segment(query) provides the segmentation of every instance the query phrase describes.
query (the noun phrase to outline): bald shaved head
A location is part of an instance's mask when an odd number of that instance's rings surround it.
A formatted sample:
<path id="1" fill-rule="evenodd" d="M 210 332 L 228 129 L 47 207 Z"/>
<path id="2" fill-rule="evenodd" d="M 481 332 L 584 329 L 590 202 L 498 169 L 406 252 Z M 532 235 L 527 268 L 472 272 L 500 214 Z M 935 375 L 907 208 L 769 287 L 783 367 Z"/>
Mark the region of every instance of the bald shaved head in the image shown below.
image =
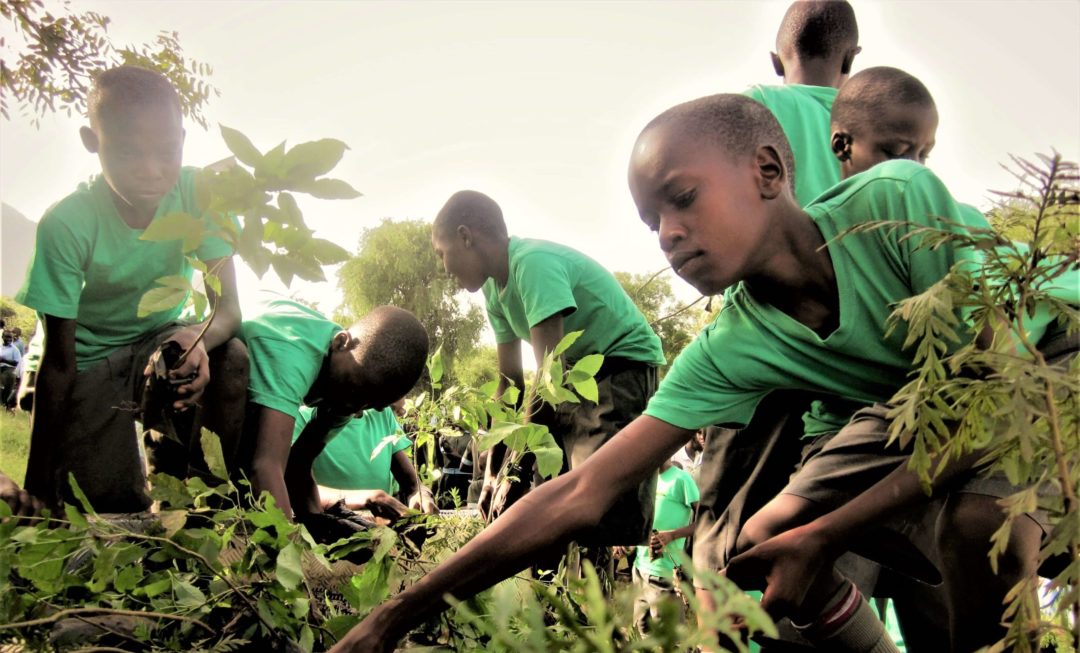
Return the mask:
<path id="1" fill-rule="evenodd" d="M 433 230 L 438 235 L 447 235 L 463 225 L 468 227 L 477 236 L 504 239 L 508 237 L 507 227 L 500 207 L 492 198 L 483 193 L 472 190 L 462 190 L 452 195 L 439 212 L 433 224 Z"/>
<path id="2" fill-rule="evenodd" d="M 428 334 L 417 318 L 409 311 L 393 306 L 379 306 L 368 313 L 350 328 L 360 342 L 351 352 L 366 378 L 375 380 L 382 385 L 391 401 L 408 393 L 420 378 L 425 367 L 429 346 Z"/>
<path id="3" fill-rule="evenodd" d="M 177 115 L 181 115 L 181 106 L 178 93 L 168 79 L 158 72 L 134 66 L 124 65 L 103 71 L 95 78 L 87 99 L 89 119 L 92 127 L 98 128 L 102 121 L 108 119 L 121 111 L 135 107 L 156 106 L 165 107 L 176 111 Z"/>
<path id="4" fill-rule="evenodd" d="M 827 59 L 842 55 L 858 45 L 858 28 L 853 8 L 845 0 L 806 0 L 792 3 L 781 22 L 776 41 L 777 52 L 783 56 L 789 54 L 801 59 Z"/>
<path id="5" fill-rule="evenodd" d="M 841 129 L 856 134 L 861 132 L 882 115 L 888 107 L 903 106 L 918 108 L 932 108 L 936 106 L 930 93 L 920 80 L 906 72 L 897 68 L 881 66 L 866 69 L 852 76 L 841 88 L 833 104 L 831 121 L 834 129 Z"/>
<path id="6" fill-rule="evenodd" d="M 788 181 L 793 190 L 796 171 L 794 159 L 790 145 L 780 125 L 771 111 L 761 103 L 740 94 L 718 94 L 704 97 L 674 106 L 654 118 L 641 132 L 659 128 L 672 130 L 673 135 L 709 142 L 736 160 L 753 155 L 761 145 L 772 146 L 777 152 L 786 169 Z"/>

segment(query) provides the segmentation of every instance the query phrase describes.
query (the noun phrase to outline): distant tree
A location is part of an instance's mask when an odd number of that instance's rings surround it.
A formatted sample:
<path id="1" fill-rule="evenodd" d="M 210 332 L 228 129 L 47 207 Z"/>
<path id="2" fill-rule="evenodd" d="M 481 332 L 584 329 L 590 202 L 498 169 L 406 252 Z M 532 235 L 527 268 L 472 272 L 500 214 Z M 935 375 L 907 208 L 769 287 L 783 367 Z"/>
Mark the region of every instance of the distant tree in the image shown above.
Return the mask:
<path id="1" fill-rule="evenodd" d="M 459 355 L 454 366 L 454 377 L 452 382 L 469 387 L 478 387 L 497 378 L 498 374 L 497 352 L 495 346 L 479 346 L 467 353 Z"/>
<path id="2" fill-rule="evenodd" d="M 338 316 L 354 318 L 364 314 L 377 305 L 390 304 L 412 311 L 428 331 L 432 339 L 432 349 L 440 347 L 449 372 L 453 371 L 455 362 L 475 348 L 485 319 L 482 311 L 478 306 L 460 304 L 456 298 L 458 290 L 453 280 L 446 275 L 435 255 L 430 242 L 430 224 L 419 220 L 396 221 L 386 218 L 379 226 L 366 229 L 360 239 L 358 253 L 344 264 L 338 273 L 339 286 L 343 292 L 345 306 Z"/>
<path id="3" fill-rule="evenodd" d="M 206 122 L 202 110 L 212 94 L 219 92 L 205 80 L 213 73 L 209 65 L 184 58 L 177 32 L 161 31 L 151 44 L 116 46 L 106 32 L 111 19 L 97 12 L 73 12 L 70 2 L 46 2 L 42 0 L 4 0 L 0 5 L 0 16 L 10 24 L 0 42 L 0 115 L 10 119 L 10 103 L 31 115 L 35 126 L 45 114 L 60 110 L 85 114 L 87 94 L 95 75 L 102 70 L 122 64 L 134 65 L 158 71 L 167 77 L 177 89 L 185 115 L 205 128 Z"/>
<path id="4" fill-rule="evenodd" d="M 637 274 L 626 272 L 615 272 L 615 277 L 647 319 L 654 330 L 661 339 L 665 356 L 669 366 L 679 352 L 692 341 L 696 333 L 708 319 L 707 303 L 705 297 L 688 304 L 677 299 L 672 290 L 670 280 L 664 276 L 666 271 L 655 274 Z"/>
<path id="5" fill-rule="evenodd" d="M 34 311 L 17 303 L 11 298 L 4 296 L 0 296 L 0 317 L 4 320 L 5 328 L 11 328 L 18 327 L 21 331 L 23 339 L 28 342 L 35 330 L 37 319 Z"/>

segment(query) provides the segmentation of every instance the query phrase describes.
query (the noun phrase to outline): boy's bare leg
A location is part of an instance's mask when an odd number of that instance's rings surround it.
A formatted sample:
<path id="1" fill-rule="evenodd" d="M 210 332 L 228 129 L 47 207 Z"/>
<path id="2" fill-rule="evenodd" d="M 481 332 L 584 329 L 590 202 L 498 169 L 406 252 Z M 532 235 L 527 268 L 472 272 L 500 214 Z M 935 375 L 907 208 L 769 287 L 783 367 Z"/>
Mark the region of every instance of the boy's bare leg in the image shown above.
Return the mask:
<path id="1" fill-rule="evenodd" d="M 1006 593 L 1018 582 L 1037 573 L 1037 561 L 1043 529 L 1034 520 L 1025 516 L 1015 522 L 1006 551 L 1000 556 L 997 575 L 991 568 L 988 556 L 992 536 L 1004 519 L 997 497 L 959 492 L 950 495 L 945 504 L 938 531 L 944 577 L 950 606 L 950 629 L 952 633 L 952 651 L 966 653 L 997 642 L 1006 634 L 1001 624 Z"/>

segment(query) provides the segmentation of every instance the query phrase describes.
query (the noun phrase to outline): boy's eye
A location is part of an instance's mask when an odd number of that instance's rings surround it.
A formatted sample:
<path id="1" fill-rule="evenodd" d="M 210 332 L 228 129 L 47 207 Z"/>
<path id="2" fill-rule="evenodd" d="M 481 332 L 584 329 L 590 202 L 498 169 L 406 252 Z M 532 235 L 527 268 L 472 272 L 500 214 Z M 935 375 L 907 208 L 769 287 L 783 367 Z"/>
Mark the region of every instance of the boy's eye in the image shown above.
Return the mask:
<path id="1" fill-rule="evenodd" d="M 689 189 L 674 196 L 671 200 L 671 204 L 678 209 L 685 209 L 692 205 L 696 197 L 696 189 Z"/>

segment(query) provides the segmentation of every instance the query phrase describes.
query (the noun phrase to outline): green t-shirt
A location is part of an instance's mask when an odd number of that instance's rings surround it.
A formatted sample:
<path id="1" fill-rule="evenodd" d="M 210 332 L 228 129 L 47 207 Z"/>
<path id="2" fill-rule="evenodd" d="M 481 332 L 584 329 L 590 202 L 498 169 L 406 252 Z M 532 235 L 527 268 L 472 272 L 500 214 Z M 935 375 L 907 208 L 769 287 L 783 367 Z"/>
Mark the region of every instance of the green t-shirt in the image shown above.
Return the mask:
<path id="1" fill-rule="evenodd" d="M 831 149 L 830 117 L 832 105 L 838 92 L 837 88 L 791 84 L 780 86 L 755 85 L 744 93 L 768 107 L 780 124 L 791 146 L 795 162 L 795 193 L 800 205 L 806 206 L 824 191 L 839 183 L 841 177 L 839 164 Z"/>
<path id="2" fill-rule="evenodd" d="M 380 410 L 367 410 L 359 417 L 351 419 L 345 426 L 330 431 L 331 438 L 322 453 L 315 459 L 312 469 L 317 483 L 327 487 L 345 490 L 369 490 L 380 489 L 389 493 L 397 492 L 397 484 L 391 473 L 391 460 L 394 453 L 408 449 L 412 444 L 403 433 L 390 407 Z M 304 407 L 300 409 L 293 436 L 294 443 L 311 418 L 313 408 Z M 385 437 L 395 433 L 401 434 L 395 441 L 383 447 L 373 459 L 371 454 Z"/>
<path id="3" fill-rule="evenodd" d="M 105 179 L 99 175 L 50 208 L 38 224 L 34 254 L 23 286 L 15 300 L 43 314 L 76 321 L 75 350 L 77 369 L 82 370 L 105 358 L 116 348 L 135 342 L 176 320 L 181 315 L 185 302 L 142 318 L 137 317 L 137 306 L 144 293 L 157 286 L 156 278 L 178 274 L 191 280 L 193 272 L 182 250 L 182 241 L 144 241 L 139 239 L 144 230 L 130 228 L 119 215 Z M 196 168 L 182 168 L 178 183 L 160 202 L 154 220 L 178 212 L 201 215 L 195 197 Z M 220 238 L 210 237 L 195 252 L 196 258 L 206 261 L 232 255 L 231 247 Z"/>
<path id="4" fill-rule="evenodd" d="M 731 289 L 717 318 L 678 356 L 645 413 L 682 428 L 695 429 L 713 424 L 746 425 L 760 400 L 772 389 L 793 388 L 833 394 L 850 402 L 885 402 L 905 383 L 913 365 L 913 352 L 902 348 L 907 329 L 902 324 L 886 338 L 886 321 L 895 303 L 922 292 L 941 279 L 958 260 L 970 260 L 974 253 L 947 245 L 934 249 L 918 246 L 919 238 L 902 239 L 911 226 L 877 229 L 832 240 L 850 226 L 870 221 L 890 220 L 943 227 L 932 215 L 956 222 L 975 221 L 974 215 L 965 216 L 939 179 L 927 168 L 911 161 L 890 161 L 847 179 L 805 209 L 828 243 L 839 292 L 839 328 L 824 338 L 771 305 L 757 302 L 743 282 Z"/>
<path id="5" fill-rule="evenodd" d="M 499 290 L 494 279 L 488 279 L 483 288 L 489 319 L 498 344 L 520 340 L 530 341 L 530 329 L 546 319 L 560 313 L 564 314 L 564 333 L 583 330 L 583 334 L 566 352 L 567 360 L 574 361 L 594 353 L 637 361 L 659 366 L 666 363 L 659 338 L 612 274 L 596 262 L 574 249 L 548 241 L 511 237 L 508 248 L 509 272 L 506 286 Z"/>
<path id="6" fill-rule="evenodd" d="M 242 321 L 238 336 L 248 347 L 250 373 L 249 386 L 249 401 L 273 409 L 297 419 L 300 407 L 319 374 L 333 337 L 344 329 L 315 310 L 289 299 L 272 295 L 261 301 L 259 316 Z"/>
<path id="7" fill-rule="evenodd" d="M 672 465 L 658 475 L 653 523 L 653 531 L 667 531 L 681 528 L 689 524 L 694 517 L 692 505 L 700 500 L 699 488 L 689 473 Z M 665 578 L 673 578 L 674 568 L 679 559 L 678 554 L 684 547 L 686 538 L 680 538 L 667 544 L 662 554 L 656 558 L 651 558 L 650 548 L 646 546 L 638 546 L 634 565 L 645 574 Z"/>

